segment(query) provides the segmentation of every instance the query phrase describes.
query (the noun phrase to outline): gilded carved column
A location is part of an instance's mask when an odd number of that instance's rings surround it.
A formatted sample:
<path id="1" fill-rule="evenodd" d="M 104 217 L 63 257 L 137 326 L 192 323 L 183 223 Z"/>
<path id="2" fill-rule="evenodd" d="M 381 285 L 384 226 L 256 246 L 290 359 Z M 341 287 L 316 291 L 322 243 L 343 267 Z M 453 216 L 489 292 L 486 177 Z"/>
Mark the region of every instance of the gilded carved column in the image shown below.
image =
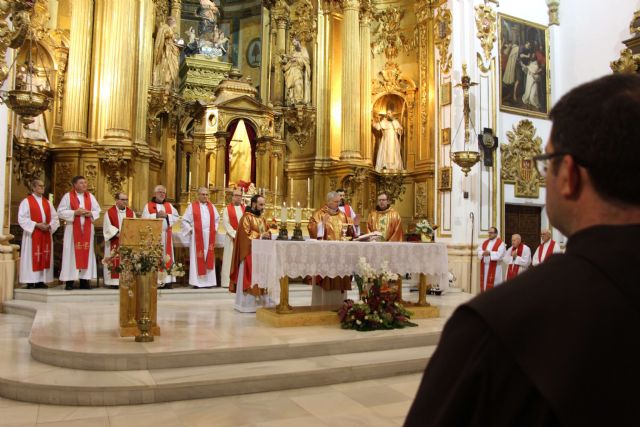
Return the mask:
<path id="1" fill-rule="evenodd" d="M 93 12 L 94 6 L 93 0 L 75 0 L 72 4 L 69 57 L 65 89 L 65 99 L 68 100 L 63 111 L 63 141 L 68 142 L 79 142 L 87 139 L 87 130 L 89 103 L 90 61 L 87 59 L 91 57 L 92 43 Z"/>
<path id="2" fill-rule="evenodd" d="M 136 107 L 135 140 L 136 144 L 143 145 L 147 145 L 147 121 L 148 107 L 147 96 L 148 88 L 151 83 L 151 78 L 153 58 L 153 49 L 149 48 L 153 43 L 154 17 L 154 6 L 152 0 L 140 0 L 139 7 L 138 32 L 137 60 L 138 64 L 137 81 L 137 100 Z"/>
<path id="3" fill-rule="evenodd" d="M 340 160 L 361 159 L 360 148 L 360 80 L 361 76 L 360 63 L 359 24 L 359 0 L 344 0 L 343 5 L 342 66 L 342 92 L 341 96 L 342 102 L 341 149 Z"/>
<path id="4" fill-rule="evenodd" d="M 181 18 L 182 0 L 172 0 L 171 5 L 171 15 L 176 21 L 175 34 L 177 35 L 181 34 Z"/>
<path id="5" fill-rule="evenodd" d="M 284 77 L 281 65 L 280 64 L 280 55 L 285 53 L 286 49 L 286 31 L 289 21 L 289 6 L 283 1 L 279 1 L 277 5 L 272 11 L 277 28 L 275 54 L 273 58 L 275 69 L 274 82 L 272 96 L 273 105 L 280 106 L 284 104 Z"/>
<path id="6" fill-rule="evenodd" d="M 137 2 L 109 1 L 107 13 L 109 26 L 103 28 L 103 37 L 106 37 L 106 59 L 113 59 L 113 61 L 103 62 L 103 74 L 101 80 L 101 85 L 108 85 L 111 93 L 107 96 L 101 96 L 93 101 L 104 105 L 104 109 L 108 113 L 104 138 L 116 141 L 132 141 L 132 112 L 135 93 L 136 74 L 131 72 L 135 69 L 136 56 L 134 47 L 136 43 L 136 30 Z"/>
<path id="7" fill-rule="evenodd" d="M 225 131 L 219 131 L 215 133 L 215 135 L 217 141 L 215 159 L 215 186 L 218 188 L 223 188 L 226 183 L 223 183 L 223 179 L 225 172 L 226 141 L 229 133 Z"/>
<path id="8" fill-rule="evenodd" d="M 371 138 L 372 134 L 371 127 L 372 116 L 371 93 L 371 13 L 369 1 L 363 1 L 360 10 L 360 54 L 361 66 L 360 95 L 361 102 L 360 137 L 362 158 L 370 164 L 372 161 L 372 143 Z"/>

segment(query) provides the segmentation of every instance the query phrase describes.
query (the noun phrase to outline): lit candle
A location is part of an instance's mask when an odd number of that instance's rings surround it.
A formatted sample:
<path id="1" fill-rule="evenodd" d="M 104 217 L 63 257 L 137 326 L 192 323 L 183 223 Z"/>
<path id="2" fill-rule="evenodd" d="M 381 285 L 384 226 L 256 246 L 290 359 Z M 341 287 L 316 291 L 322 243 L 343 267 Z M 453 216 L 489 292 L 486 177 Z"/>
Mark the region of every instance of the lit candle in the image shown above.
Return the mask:
<path id="1" fill-rule="evenodd" d="M 188 187 L 191 187 L 192 182 L 191 179 L 191 171 L 189 171 L 188 180 Z"/>
<path id="2" fill-rule="evenodd" d="M 278 178 L 276 174 L 275 179 L 275 185 L 274 196 L 277 195 L 278 187 Z"/>
<path id="3" fill-rule="evenodd" d="M 308 193 L 310 196 L 311 192 L 311 181 L 309 177 L 307 180 L 307 187 Z"/>
<path id="4" fill-rule="evenodd" d="M 282 208 L 281 211 L 281 221 L 282 223 L 286 223 L 287 219 L 287 213 L 286 202 L 283 202 Z"/>
<path id="5" fill-rule="evenodd" d="M 207 172 L 207 180 L 206 185 L 208 188 L 210 181 L 210 172 Z"/>
<path id="6" fill-rule="evenodd" d="M 301 222 L 301 211 L 300 204 L 301 203 L 297 202 L 297 207 L 295 213 L 295 220 L 296 224 L 300 224 Z"/>
<path id="7" fill-rule="evenodd" d="M 290 178 L 290 191 L 289 193 L 290 203 L 292 206 L 293 200 L 293 178 Z"/>
<path id="8" fill-rule="evenodd" d="M 223 178 L 222 187 L 225 188 L 226 186 L 226 172 L 223 176 Z"/>

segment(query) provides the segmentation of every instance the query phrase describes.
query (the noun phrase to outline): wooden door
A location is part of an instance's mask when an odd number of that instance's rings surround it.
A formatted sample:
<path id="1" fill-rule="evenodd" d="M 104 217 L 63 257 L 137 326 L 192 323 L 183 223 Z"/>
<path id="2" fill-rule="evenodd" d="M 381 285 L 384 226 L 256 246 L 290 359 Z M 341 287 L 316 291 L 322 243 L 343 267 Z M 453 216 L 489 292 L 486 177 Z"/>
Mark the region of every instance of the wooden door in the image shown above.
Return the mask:
<path id="1" fill-rule="evenodd" d="M 530 247 L 532 254 L 540 243 L 541 219 L 541 215 L 542 207 L 532 206 L 513 205 L 507 204 L 505 207 L 505 228 L 504 233 L 505 243 L 508 248 L 511 244 L 511 238 L 512 234 L 521 234 L 523 243 Z"/>

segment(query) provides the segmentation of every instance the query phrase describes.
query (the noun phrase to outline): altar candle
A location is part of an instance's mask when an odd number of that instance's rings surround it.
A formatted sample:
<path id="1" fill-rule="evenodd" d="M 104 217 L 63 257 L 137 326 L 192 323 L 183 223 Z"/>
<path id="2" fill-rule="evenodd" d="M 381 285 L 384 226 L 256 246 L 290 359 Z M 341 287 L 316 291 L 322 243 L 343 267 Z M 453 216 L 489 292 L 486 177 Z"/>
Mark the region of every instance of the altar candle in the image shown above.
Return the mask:
<path id="1" fill-rule="evenodd" d="M 278 189 L 278 178 L 279 177 L 275 176 L 275 185 L 274 196 L 277 195 Z"/>
<path id="2" fill-rule="evenodd" d="M 287 219 L 287 213 L 286 202 L 283 202 L 282 208 L 281 211 L 281 221 L 282 223 L 286 223 Z"/>
<path id="3" fill-rule="evenodd" d="M 309 196 L 311 193 L 311 181 L 309 177 L 307 180 L 307 189 Z"/>
<path id="4" fill-rule="evenodd" d="M 293 178 L 290 178 L 290 185 L 289 194 L 290 204 L 294 203 L 293 202 Z"/>
<path id="5" fill-rule="evenodd" d="M 189 171 L 188 180 L 188 187 L 191 187 L 192 186 L 191 175 L 191 171 Z"/>
<path id="6" fill-rule="evenodd" d="M 210 172 L 207 172 L 207 180 L 206 185 L 208 188 L 210 181 Z"/>
<path id="7" fill-rule="evenodd" d="M 297 207 L 295 213 L 295 222 L 296 224 L 300 224 L 301 222 L 301 211 L 300 204 L 301 203 L 297 202 Z"/>
<path id="8" fill-rule="evenodd" d="M 226 186 L 226 172 L 223 176 L 222 188 L 225 188 Z"/>

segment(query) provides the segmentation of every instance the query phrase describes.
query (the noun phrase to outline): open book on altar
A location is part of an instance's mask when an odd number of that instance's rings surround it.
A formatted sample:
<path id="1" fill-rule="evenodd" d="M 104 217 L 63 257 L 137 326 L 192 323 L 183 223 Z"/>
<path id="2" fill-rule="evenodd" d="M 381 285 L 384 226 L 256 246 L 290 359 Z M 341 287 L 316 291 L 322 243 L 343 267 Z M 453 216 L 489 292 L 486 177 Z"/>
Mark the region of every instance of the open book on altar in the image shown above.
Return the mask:
<path id="1" fill-rule="evenodd" d="M 381 232 L 375 231 L 373 232 L 361 235 L 355 239 L 353 240 L 356 241 L 367 242 L 371 242 L 382 241 L 383 239 L 383 235 Z"/>

